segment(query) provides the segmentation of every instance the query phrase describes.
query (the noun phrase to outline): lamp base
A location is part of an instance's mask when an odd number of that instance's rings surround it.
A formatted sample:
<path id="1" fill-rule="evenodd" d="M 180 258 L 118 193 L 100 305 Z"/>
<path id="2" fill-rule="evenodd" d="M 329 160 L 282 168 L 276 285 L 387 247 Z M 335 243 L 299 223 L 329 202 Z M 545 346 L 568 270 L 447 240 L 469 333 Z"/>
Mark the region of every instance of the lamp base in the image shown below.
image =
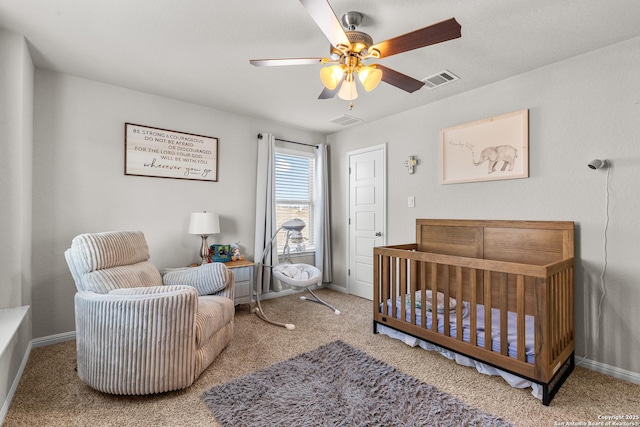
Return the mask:
<path id="1" fill-rule="evenodd" d="M 201 235 L 202 241 L 202 243 L 200 251 L 200 255 L 202 259 L 201 265 L 203 265 L 209 263 L 208 256 L 209 258 L 209 247 L 207 241 L 208 235 Z"/>

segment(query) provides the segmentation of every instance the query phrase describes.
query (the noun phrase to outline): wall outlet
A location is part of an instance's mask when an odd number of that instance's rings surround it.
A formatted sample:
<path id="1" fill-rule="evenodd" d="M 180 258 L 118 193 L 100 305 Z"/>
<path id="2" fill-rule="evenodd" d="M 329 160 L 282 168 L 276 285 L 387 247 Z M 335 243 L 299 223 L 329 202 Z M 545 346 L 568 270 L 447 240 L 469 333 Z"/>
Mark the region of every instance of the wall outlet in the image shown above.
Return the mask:
<path id="1" fill-rule="evenodd" d="M 409 196 L 408 199 L 408 207 L 410 208 L 414 208 L 415 206 L 415 197 L 413 196 Z"/>

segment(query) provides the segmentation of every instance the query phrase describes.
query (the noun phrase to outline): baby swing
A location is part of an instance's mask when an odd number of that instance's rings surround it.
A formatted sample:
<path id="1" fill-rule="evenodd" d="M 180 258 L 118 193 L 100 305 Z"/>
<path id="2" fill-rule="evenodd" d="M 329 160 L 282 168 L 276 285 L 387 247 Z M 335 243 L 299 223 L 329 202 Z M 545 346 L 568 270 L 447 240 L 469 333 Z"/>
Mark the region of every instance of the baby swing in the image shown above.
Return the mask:
<path id="1" fill-rule="evenodd" d="M 302 242 L 301 230 L 305 227 L 304 221 L 297 219 L 292 219 L 284 223 L 281 227 L 277 229 L 263 253 L 258 266 L 258 278 L 262 277 L 263 267 L 267 267 L 272 268 L 273 277 L 293 287 L 306 289 L 313 297 L 300 296 L 300 299 L 321 304 L 333 310 L 336 315 L 340 315 L 340 311 L 318 297 L 310 288 L 311 286 L 322 283 L 322 272 L 314 266 L 307 264 L 300 263 L 296 264 L 291 263 L 289 242 Z M 282 229 L 286 230 L 286 234 L 285 243 L 283 251 L 283 263 L 276 266 L 264 265 L 264 261 L 265 257 L 270 251 L 278 233 Z M 267 318 L 260 304 L 260 292 L 256 288 L 256 295 L 257 307 L 253 310 L 262 320 L 275 325 L 284 327 L 289 330 L 295 329 L 295 325 L 288 323 L 286 324 L 275 322 Z"/>

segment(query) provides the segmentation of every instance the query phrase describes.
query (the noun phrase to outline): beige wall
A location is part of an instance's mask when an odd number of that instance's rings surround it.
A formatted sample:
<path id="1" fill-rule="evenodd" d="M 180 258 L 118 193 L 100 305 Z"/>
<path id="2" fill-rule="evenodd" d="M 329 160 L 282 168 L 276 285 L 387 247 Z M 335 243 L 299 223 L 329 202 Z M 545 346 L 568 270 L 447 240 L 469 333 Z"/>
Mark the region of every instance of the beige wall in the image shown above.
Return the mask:
<path id="1" fill-rule="evenodd" d="M 322 136 L 275 123 L 250 118 L 44 70 L 36 70 L 35 84 L 34 185 L 34 238 L 33 307 L 34 337 L 41 337 L 75 330 L 73 299 L 75 287 L 62 255 L 74 236 L 81 233 L 114 230 L 143 230 L 149 244 L 152 262 L 159 268 L 181 266 L 197 261 L 200 237 L 187 234 L 189 213 L 204 210 L 220 213 L 221 234 L 209 237 L 209 243 L 239 243 L 249 259 L 253 259 L 257 138 L 258 132 L 270 132 L 280 138 L 314 144 L 325 141 Z M 219 138 L 219 182 L 210 182 L 130 176 L 124 176 L 124 126 L 126 122 Z"/>
<path id="2" fill-rule="evenodd" d="M 331 151 L 333 236 L 334 242 L 334 284 L 346 285 L 346 193 L 348 182 L 346 174 L 346 153 L 366 146 L 388 143 L 388 216 L 387 233 L 388 245 L 414 242 L 415 218 L 457 218 L 539 220 L 570 220 L 576 222 L 576 301 L 577 355 L 640 375 L 640 309 L 640 263 L 637 259 L 640 236 L 640 201 L 638 189 L 640 178 L 640 37 L 632 40 L 568 60 L 372 123 L 331 135 L 328 139 Z M 439 179 L 439 129 L 522 109 L 529 109 L 530 137 L 530 178 L 526 179 L 447 185 L 441 185 Z M 604 262 L 605 195 L 606 171 L 587 169 L 587 163 L 596 157 L 610 160 L 610 218 L 607 247 L 606 294 L 602 307 L 602 316 L 598 323 L 598 304 L 602 294 L 600 276 Z M 409 155 L 416 155 L 420 162 L 413 175 L 409 175 L 403 163 Z M 415 208 L 407 208 L 408 196 L 415 196 Z"/>

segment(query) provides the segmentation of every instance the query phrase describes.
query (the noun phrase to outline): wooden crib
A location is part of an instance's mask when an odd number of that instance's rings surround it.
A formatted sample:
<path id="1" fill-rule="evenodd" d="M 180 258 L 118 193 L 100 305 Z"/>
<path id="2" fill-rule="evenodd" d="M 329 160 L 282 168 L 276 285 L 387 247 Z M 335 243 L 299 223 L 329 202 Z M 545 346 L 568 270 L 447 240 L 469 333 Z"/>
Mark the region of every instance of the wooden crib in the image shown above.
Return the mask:
<path id="1" fill-rule="evenodd" d="M 374 248 L 374 332 L 378 333 L 378 325 L 384 325 L 541 385 L 543 404 L 547 406 L 574 367 L 574 223 L 566 221 L 522 221 L 417 219 L 416 224 L 416 243 Z M 438 294 L 446 303 L 437 310 L 434 300 L 430 310 L 428 296 Z"/>

